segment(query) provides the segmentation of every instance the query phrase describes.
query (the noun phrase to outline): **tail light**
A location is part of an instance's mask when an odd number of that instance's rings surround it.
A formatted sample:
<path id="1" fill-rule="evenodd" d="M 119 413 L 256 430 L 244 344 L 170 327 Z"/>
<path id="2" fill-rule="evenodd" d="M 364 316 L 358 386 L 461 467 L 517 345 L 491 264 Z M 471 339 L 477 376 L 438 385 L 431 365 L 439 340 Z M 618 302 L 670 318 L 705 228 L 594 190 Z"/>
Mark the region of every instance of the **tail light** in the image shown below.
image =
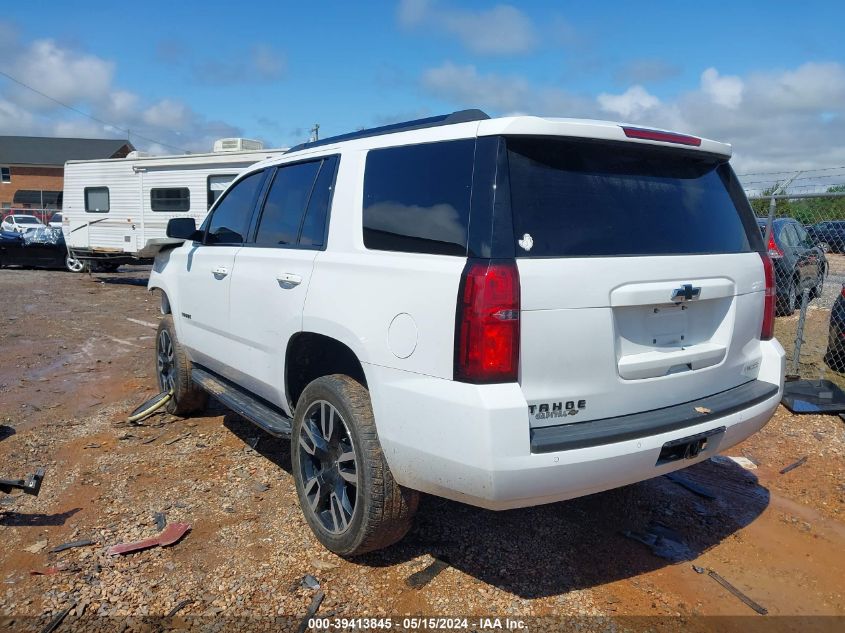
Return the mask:
<path id="1" fill-rule="evenodd" d="M 760 340 L 771 340 L 774 336 L 775 307 L 776 295 L 774 276 L 774 267 L 770 256 L 765 253 L 760 253 L 763 264 L 765 280 L 764 311 Z"/>
<path id="2" fill-rule="evenodd" d="M 774 237 L 774 233 L 770 233 L 768 245 L 768 253 L 769 257 L 774 259 L 783 257 L 783 252 L 777 244 Z"/>
<path id="3" fill-rule="evenodd" d="M 845 298 L 845 284 L 843 284 L 840 294 L 841 296 Z"/>
<path id="4" fill-rule="evenodd" d="M 464 270 L 458 296 L 456 320 L 454 374 L 455 380 L 477 384 L 515 382 L 518 377 L 520 329 L 520 290 L 518 270 L 515 261 L 469 260 Z"/>

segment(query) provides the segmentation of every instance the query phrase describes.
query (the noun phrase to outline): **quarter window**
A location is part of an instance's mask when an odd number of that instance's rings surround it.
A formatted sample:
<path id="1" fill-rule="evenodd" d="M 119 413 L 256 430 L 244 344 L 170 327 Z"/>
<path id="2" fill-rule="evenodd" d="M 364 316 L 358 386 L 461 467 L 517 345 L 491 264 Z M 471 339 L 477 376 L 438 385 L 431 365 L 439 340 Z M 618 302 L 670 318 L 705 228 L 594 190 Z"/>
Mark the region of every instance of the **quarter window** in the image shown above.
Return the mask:
<path id="1" fill-rule="evenodd" d="M 264 170 L 249 175 L 238 182 L 230 189 L 215 208 L 209 220 L 205 242 L 206 244 L 223 245 L 239 244 L 243 243 L 256 202 L 264 180 Z"/>
<path id="2" fill-rule="evenodd" d="M 0 167 L 0 182 L 5 183 L 10 183 L 11 179 L 11 173 L 9 167 Z"/>
<path id="3" fill-rule="evenodd" d="M 150 192 L 150 206 L 152 211 L 157 212 L 181 212 L 190 210 L 190 190 L 185 186 L 180 188 L 153 188 Z"/>
<path id="4" fill-rule="evenodd" d="M 108 213 L 110 209 L 110 197 L 108 187 L 86 187 L 84 190 L 85 206 L 85 211 L 91 213 Z"/>
<path id="5" fill-rule="evenodd" d="M 325 231 L 329 205 L 332 197 L 338 158 L 337 156 L 327 157 L 323 162 L 312 193 L 302 225 L 299 241 L 300 246 L 308 246 L 318 248 L 323 247 L 325 240 Z"/>
<path id="6" fill-rule="evenodd" d="M 368 153 L 364 180 L 363 225 L 364 244 L 368 249 L 464 256 L 467 251 L 467 231 L 471 192 L 475 140 L 453 141 L 375 150 Z"/>

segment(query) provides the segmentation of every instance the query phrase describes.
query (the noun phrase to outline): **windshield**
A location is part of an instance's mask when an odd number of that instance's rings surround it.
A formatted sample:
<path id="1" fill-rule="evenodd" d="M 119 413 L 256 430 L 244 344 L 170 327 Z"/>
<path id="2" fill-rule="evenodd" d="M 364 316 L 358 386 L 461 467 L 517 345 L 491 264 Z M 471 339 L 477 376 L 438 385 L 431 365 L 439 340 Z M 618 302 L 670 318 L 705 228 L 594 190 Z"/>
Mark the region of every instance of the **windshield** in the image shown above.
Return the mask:
<path id="1" fill-rule="evenodd" d="M 16 223 L 21 224 L 39 224 L 38 220 L 34 217 L 30 216 L 15 216 Z"/>
<path id="2" fill-rule="evenodd" d="M 762 246 L 753 214 L 732 170 L 725 161 L 709 156 L 630 143 L 611 144 L 565 139 L 517 137 L 507 139 L 512 211 L 518 257 L 574 257 L 740 253 L 758 249 Z"/>

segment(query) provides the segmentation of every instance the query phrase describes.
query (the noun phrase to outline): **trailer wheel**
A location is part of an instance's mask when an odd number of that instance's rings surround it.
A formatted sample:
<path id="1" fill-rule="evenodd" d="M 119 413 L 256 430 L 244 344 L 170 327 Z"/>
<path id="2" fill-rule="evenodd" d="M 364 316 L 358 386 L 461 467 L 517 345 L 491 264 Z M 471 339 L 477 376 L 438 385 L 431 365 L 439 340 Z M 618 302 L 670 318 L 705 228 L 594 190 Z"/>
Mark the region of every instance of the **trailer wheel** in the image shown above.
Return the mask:
<path id="1" fill-rule="evenodd" d="M 75 258 L 68 254 L 65 259 L 65 266 L 69 272 L 78 273 L 86 271 L 86 264 L 81 260 Z"/>
<path id="2" fill-rule="evenodd" d="M 164 392 L 172 391 L 173 395 L 166 405 L 166 409 L 170 414 L 183 416 L 203 409 L 207 401 L 207 393 L 195 385 L 191 379 L 191 363 L 184 349 L 177 339 L 172 317 L 169 313 L 163 317 L 158 327 L 156 339 L 156 369 L 159 388 Z"/>

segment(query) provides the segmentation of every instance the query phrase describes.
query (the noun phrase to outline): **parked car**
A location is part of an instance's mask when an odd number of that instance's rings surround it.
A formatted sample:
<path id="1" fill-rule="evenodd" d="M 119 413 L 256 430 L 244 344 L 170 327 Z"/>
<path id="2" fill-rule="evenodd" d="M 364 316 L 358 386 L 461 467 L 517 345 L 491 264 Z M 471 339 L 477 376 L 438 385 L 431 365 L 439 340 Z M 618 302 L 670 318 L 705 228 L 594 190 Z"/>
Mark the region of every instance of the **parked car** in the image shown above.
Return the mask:
<path id="1" fill-rule="evenodd" d="M 22 233 L 32 229 L 43 228 L 45 225 L 38 220 L 34 215 L 7 215 L 0 224 L 0 230 Z"/>
<path id="2" fill-rule="evenodd" d="M 784 350 L 773 337 L 775 292 L 773 266 L 739 182 L 729 164 L 730 146 L 706 139 L 612 123 L 523 116 L 491 119 L 479 111 L 466 111 L 312 142 L 244 170 L 214 204 L 199 230 L 191 217 L 170 219 L 167 236 L 182 241 L 157 255 L 148 287 L 160 292 L 163 317 L 156 338 L 157 377 L 171 412 L 186 415 L 203 407 L 207 393 L 270 433 L 291 439 L 292 474 L 304 518 L 325 548 L 348 557 L 387 546 L 407 533 L 422 491 L 495 510 L 544 504 L 622 486 L 689 466 L 741 442 L 766 424 L 777 407 L 783 391 Z"/>
<path id="3" fill-rule="evenodd" d="M 828 346 L 824 357 L 824 361 L 827 366 L 833 370 L 839 372 L 845 372 L 845 283 L 843 285 L 839 295 L 832 306 L 829 322 L 829 335 Z"/>
<path id="4" fill-rule="evenodd" d="M 828 270 L 828 264 L 824 253 L 820 247 L 815 245 L 802 224 L 793 218 L 776 218 L 773 222 L 772 230 L 768 244 L 768 253 L 774 263 L 778 313 L 782 315 L 791 315 L 799 306 L 804 289 L 810 289 L 809 299 L 813 299 L 821 295 L 826 274 Z M 762 235 L 765 235 L 767 219 L 757 219 Z"/>
<path id="5" fill-rule="evenodd" d="M 15 266 L 46 268 L 63 268 L 72 272 L 82 272 L 85 268 L 84 263 L 70 256 L 67 250 L 61 229 L 42 227 L 22 233 L 8 231 L 0 232 L 0 267 Z"/>
<path id="6" fill-rule="evenodd" d="M 49 218 L 48 226 L 61 229 L 62 227 L 62 215 L 60 212 L 56 212 Z"/>
<path id="7" fill-rule="evenodd" d="M 826 253 L 841 253 L 845 252 L 845 221 L 835 221 L 824 221 L 807 227 L 807 231 L 814 243 L 820 247 Z"/>

